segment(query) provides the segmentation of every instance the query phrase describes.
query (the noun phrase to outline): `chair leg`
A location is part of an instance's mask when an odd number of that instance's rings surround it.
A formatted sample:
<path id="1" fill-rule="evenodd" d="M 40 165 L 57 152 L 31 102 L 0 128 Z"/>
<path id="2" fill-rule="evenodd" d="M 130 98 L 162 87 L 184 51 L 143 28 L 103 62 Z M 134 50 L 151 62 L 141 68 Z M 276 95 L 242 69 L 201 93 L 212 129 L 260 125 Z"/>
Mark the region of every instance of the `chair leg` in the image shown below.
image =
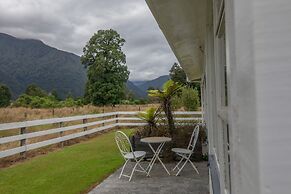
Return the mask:
<path id="1" fill-rule="evenodd" d="M 136 159 L 136 161 L 138 164 L 138 166 L 141 170 L 136 169 L 136 171 L 141 172 L 147 173 L 147 171 L 142 167 L 140 163 L 144 158 L 143 156 L 141 159 L 137 161 Z"/>
<path id="2" fill-rule="evenodd" d="M 129 160 L 126 160 L 126 161 L 122 168 L 119 178 L 120 179 L 123 174 L 123 172 L 125 168 L 125 167 L 127 164 Z"/>
<path id="3" fill-rule="evenodd" d="M 177 177 L 182 170 L 186 164 L 187 162 L 187 158 L 186 160 L 182 166 L 177 173 L 176 175 Z"/>
<path id="4" fill-rule="evenodd" d="M 139 162 L 138 165 L 141 169 L 142 171 L 146 172 L 146 171 L 140 164 Z"/>
<path id="5" fill-rule="evenodd" d="M 149 166 L 147 168 L 147 176 L 151 176 L 149 175 L 152 168 L 157 159 L 157 157 L 158 156 L 154 155 L 154 159 L 151 160 Z"/>
<path id="6" fill-rule="evenodd" d="M 131 174 L 129 178 L 129 181 L 131 181 L 133 174 L 138 164 L 137 162 L 134 166 L 134 168 L 132 170 Z"/>
<path id="7" fill-rule="evenodd" d="M 178 167 L 183 160 L 185 158 L 181 157 L 180 161 L 178 162 L 176 166 L 171 170 L 174 171 L 175 171 L 176 168 L 180 169 Z"/>
<path id="8" fill-rule="evenodd" d="M 199 172 L 195 165 L 193 164 L 191 160 L 189 160 L 190 163 L 194 169 L 197 173 L 198 175 L 199 173 Z"/>
<path id="9" fill-rule="evenodd" d="M 140 171 L 135 169 L 137 168 L 135 167 L 139 166 L 142 170 L 142 172 L 147 173 L 145 169 L 140 165 L 140 163 L 143 159 L 145 157 L 140 158 L 139 160 L 135 160 L 136 164 L 135 164 L 133 169 L 132 170 L 131 174 L 129 178 L 129 180 L 130 182 L 134 173 L 134 171 Z"/>

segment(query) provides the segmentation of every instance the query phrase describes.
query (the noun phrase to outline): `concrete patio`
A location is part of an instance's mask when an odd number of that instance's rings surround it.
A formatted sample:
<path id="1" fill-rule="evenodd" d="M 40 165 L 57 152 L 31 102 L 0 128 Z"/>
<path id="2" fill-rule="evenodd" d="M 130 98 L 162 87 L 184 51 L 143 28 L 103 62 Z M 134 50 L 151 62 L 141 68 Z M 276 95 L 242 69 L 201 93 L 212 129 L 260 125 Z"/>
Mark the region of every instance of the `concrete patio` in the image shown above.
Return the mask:
<path id="1" fill-rule="evenodd" d="M 128 182 L 128 179 L 126 177 L 118 178 L 120 173 L 121 169 L 118 170 L 106 179 L 92 190 L 89 194 L 191 194 L 209 194 L 208 179 L 208 171 L 207 162 L 194 163 L 195 164 L 200 174 L 198 175 L 190 165 L 191 164 L 187 164 L 179 176 L 177 177 L 173 175 L 169 176 L 165 171 L 160 164 L 155 164 L 151 172 L 150 177 L 146 177 L 143 173 L 136 172 L 131 182 Z M 172 169 L 175 164 L 173 163 L 167 163 L 166 166 L 168 170 Z M 143 162 L 141 166 L 145 166 L 149 163 Z M 128 167 L 126 170 L 130 170 Z"/>

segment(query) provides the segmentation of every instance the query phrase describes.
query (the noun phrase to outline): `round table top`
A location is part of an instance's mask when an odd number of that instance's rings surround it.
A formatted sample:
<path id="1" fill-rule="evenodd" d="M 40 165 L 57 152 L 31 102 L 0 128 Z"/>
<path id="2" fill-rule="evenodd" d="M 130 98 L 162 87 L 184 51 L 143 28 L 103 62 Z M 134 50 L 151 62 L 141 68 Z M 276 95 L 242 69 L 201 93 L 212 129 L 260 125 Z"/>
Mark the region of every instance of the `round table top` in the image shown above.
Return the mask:
<path id="1" fill-rule="evenodd" d="M 147 138 L 143 138 L 139 141 L 146 143 L 159 143 L 168 142 L 172 140 L 171 138 L 167 137 L 145 137 Z"/>

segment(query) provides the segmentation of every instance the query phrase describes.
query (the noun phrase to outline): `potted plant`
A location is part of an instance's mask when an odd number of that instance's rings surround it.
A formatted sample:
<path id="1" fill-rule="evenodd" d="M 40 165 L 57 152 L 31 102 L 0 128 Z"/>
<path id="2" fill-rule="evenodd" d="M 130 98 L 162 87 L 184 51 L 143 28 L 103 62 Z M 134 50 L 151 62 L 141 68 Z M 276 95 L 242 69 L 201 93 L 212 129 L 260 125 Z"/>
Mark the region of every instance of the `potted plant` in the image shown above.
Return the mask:
<path id="1" fill-rule="evenodd" d="M 140 150 L 147 151 L 147 153 L 148 153 L 146 157 L 150 157 L 151 155 L 151 151 L 147 145 L 143 143 L 140 142 L 141 137 L 142 138 L 151 136 L 156 129 L 157 131 L 157 124 L 160 119 L 159 114 L 160 116 L 160 108 L 156 108 L 152 107 L 143 112 L 140 112 L 137 116 L 148 124 L 144 126 L 144 127 L 140 129 L 131 137 L 131 141 L 133 146 L 133 149 L 136 151 Z"/>
<path id="2" fill-rule="evenodd" d="M 156 108 L 152 107 L 143 112 L 140 112 L 138 115 L 138 117 L 146 122 L 147 124 L 148 125 L 144 126 L 144 130 L 143 130 L 145 134 L 142 135 L 144 136 L 148 136 L 148 137 L 152 135 L 153 130 L 157 129 L 157 124 L 160 119 L 159 114 L 160 116 L 160 108 Z"/>
<path id="3" fill-rule="evenodd" d="M 169 80 L 164 85 L 162 90 L 148 90 L 148 94 L 150 97 L 154 97 L 158 98 L 161 103 L 161 107 L 165 113 L 167 120 L 169 132 L 171 136 L 172 136 L 175 129 L 175 125 L 173 116 L 172 111 L 172 98 L 180 91 L 181 91 L 182 86 L 176 82 Z"/>

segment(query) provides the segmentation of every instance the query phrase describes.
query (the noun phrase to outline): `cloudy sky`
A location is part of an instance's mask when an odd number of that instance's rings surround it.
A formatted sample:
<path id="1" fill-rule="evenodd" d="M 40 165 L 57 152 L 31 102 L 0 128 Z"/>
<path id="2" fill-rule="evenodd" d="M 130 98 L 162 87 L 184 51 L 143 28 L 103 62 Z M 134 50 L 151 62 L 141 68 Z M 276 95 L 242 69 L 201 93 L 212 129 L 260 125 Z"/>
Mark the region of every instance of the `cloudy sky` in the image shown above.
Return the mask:
<path id="1" fill-rule="evenodd" d="M 176 60 L 156 22 L 153 17 L 144 0 L 59 0 L 55 1 L 49 0 L 0 0 L 0 32 L 7 33 L 17 37 L 39 39 L 51 46 L 80 55 L 82 54 L 82 49 L 93 33 L 100 29 L 107 29 L 111 28 L 117 30 L 126 41 L 126 45 L 124 47 L 124 51 L 127 56 L 127 64 L 131 73 L 130 80 L 149 80 L 168 73 L 171 66 Z"/>

